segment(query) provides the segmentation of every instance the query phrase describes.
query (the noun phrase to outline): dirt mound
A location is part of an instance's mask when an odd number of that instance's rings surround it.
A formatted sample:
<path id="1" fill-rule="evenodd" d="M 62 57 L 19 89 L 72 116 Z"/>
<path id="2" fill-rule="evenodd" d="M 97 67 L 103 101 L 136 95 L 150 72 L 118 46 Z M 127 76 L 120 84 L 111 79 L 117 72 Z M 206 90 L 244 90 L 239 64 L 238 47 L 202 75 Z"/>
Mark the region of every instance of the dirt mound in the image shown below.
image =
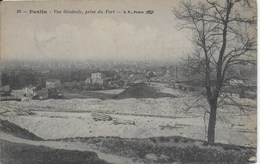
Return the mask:
<path id="1" fill-rule="evenodd" d="M 119 99 L 134 98 L 153 98 L 170 97 L 177 97 L 171 94 L 163 93 L 158 92 L 155 88 L 151 87 L 144 83 L 138 83 L 128 88 L 124 91 L 116 96 L 115 95 L 115 99 Z"/>
<path id="2" fill-rule="evenodd" d="M 5 164 L 39 164 L 94 164 L 106 164 L 107 162 L 98 158 L 97 154 L 95 152 L 85 151 L 84 152 L 80 151 L 68 150 L 58 149 L 54 149 L 43 146 L 36 146 L 24 144 L 7 142 L 7 141 L 0 140 L 0 144 L 1 156 L 0 163 Z"/>
<path id="3" fill-rule="evenodd" d="M 43 140 L 43 139 L 24 129 L 6 120 L 1 120 L 0 118 L 0 131 L 3 132 L 10 134 L 14 136 L 26 139 L 34 140 L 38 141 Z"/>

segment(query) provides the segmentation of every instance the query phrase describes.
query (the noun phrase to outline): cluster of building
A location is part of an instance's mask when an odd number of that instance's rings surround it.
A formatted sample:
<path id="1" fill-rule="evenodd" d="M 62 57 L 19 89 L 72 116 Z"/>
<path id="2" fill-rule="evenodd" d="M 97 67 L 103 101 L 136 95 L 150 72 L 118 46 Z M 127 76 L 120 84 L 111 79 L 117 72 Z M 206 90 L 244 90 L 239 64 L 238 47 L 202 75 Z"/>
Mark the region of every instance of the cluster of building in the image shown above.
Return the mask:
<path id="1" fill-rule="evenodd" d="M 106 88 L 125 88 L 129 85 L 136 83 L 145 82 L 147 81 L 147 78 L 145 74 L 132 74 L 127 77 L 121 75 L 119 78 L 116 74 L 115 76 L 117 77 L 106 76 L 106 74 L 101 72 L 94 72 L 96 73 L 92 73 L 90 77 L 86 78 L 85 83 L 86 81 L 86 85 L 91 85 L 96 84 L 102 86 Z"/>
<path id="2" fill-rule="evenodd" d="M 86 78 L 85 82 L 87 85 L 96 84 L 101 85 L 108 88 L 125 88 L 128 86 L 139 83 L 148 83 L 150 82 L 152 78 L 158 77 L 157 73 L 156 73 L 152 71 L 144 71 L 146 72 L 132 73 L 128 74 L 124 74 L 117 72 L 117 74 L 111 77 L 112 76 L 106 76 L 106 73 L 102 72 L 97 72 L 91 73 L 91 76 L 87 78 Z"/>
<path id="3" fill-rule="evenodd" d="M 86 78 L 85 83 L 89 88 L 90 89 L 95 89 L 96 86 L 97 88 L 98 89 L 106 89 L 119 88 L 123 88 L 124 86 L 124 84 L 120 78 L 115 75 L 113 76 L 109 76 L 104 72 L 93 72 L 95 73 L 91 73 L 91 76 Z"/>
<path id="4" fill-rule="evenodd" d="M 131 68 L 125 68 L 121 71 L 116 69 L 112 71 L 101 71 L 97 72 L 93 71 L 92 73 L 88 74 L 84 82 L 83 82 L 85 86 L 84 89 L 90 89 L 88 90 L 97 89 L 108 89 L 125 88 L 134 84 L 139 83 L 147 83 L 154 82 L 167 83 L 171 84 L 174 88 L 179 89 L 185 91 L 192 91 L 196 90 L 198 86 L 194 85 L 194 82 L 190 81 L 186 81 L 181 78 L 180 71 L 176 68 L 165 69 L 167 68 L 159 68 L 155 70 L 151 70 L 145 69 L 140 70 Z M 64 86 L 59 79 L 46 79 L 45 82 L 44 87 L 36 87 L 32 85 L 26 86 L 20 91 L 14 91 L 13 93 L 16 98 L 33 99 L 38 99 L 42 100 L 52 98 L 56 99 L 58 98 L 62 98 L 62 94 L 58 92 L 60 87 L 61 88 Z M 256 98 L 256 92 L 244 89 L 237 89 L 235 86 L 240 83 L 244 83 L 244 81 L 231 79 L 225 86 L 226 88 L 222 93 L 223 95 L 238 98 Z M 10 96 L 11 90 L 10 85 L 1 86 L 1 96 Z M 200 84 L 199 88 L 203 88 L 202 85 L 204 84 Z M 250 84 L 250 86 L 254 86 L 254 84 Z M 69 84 L 75 82 L 69 82 L 68 80 Z M 73 90 L 75 88 L 72 84 Z M 80 83 L 77 80 L 76 83 Z"/>
<path id="5" fill-rule="evenodd" d="M 60 80 L 54 79 L 50 79 L 46 81 L 46 83 L 45 87 L 41 88 L 39 88 L 30 85 L 23 88 L 19 90 L 11 90 L 10 86 L 9 85 L 1 86 L 1 100 L 4 101 L 13 100 L 22 101 L 26 100 L 35 99 L 43 100 L 51 98 L 57 99 L 58 98 L 62 98 L 62 93 L 61 95 L 58 91 L 58 87 L 59 87 L 61 83 Z"/>
<path id="6" fill-rule="evenodd" d="M 50 80 L 46 80 L 45 87 L 43 88 L 39 88 L 32 86 L 28 86 L 23 88 L 23 97 L 34 99 L 38 99 L 42 100 L 50 98 L 56 98 L 54 99 L 61 98 L 62 98 L 62 94 L 58 93 L 58 87 L 59 87 L 61 83 L 60 80 L 56 79 L 48 79 Z"/>

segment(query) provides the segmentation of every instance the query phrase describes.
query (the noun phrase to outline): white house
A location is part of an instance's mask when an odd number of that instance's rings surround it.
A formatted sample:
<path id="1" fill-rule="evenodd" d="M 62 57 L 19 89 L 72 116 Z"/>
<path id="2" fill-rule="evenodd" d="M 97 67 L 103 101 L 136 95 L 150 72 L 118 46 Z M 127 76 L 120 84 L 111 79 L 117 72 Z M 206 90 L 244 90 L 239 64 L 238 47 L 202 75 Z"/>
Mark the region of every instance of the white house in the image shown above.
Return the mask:
<path id="1" fill-rule="evenodd" d="M 103 78 L 102 77 L 102 73 L 98 72 L 94 73 L 92 73 L 90 78 L 87 78 L 85 82 L 88 83 L 98 84 L 102 85 L 104 82 Z"/>
<path id="2" fill-rule="evenodd" d="M 102 74 L 99 72 L 95 73 L 92 73 L 91 75 L 92 83 L 104 84 L 103 83 Z"/>

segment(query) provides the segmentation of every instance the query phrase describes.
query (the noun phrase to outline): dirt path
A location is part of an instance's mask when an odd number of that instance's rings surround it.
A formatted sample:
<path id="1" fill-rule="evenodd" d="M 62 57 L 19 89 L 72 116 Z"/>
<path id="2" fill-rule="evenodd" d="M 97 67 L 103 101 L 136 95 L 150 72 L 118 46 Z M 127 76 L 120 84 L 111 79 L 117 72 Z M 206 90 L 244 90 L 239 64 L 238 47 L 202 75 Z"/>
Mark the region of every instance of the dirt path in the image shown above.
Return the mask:
<path id="1" fill-rule="evenodd" d="M 139 163 L 141 162 L 134 161 L 128 158 L 126 158 L 114 155 L 103 153 L 100 152 L 100 151 L 90 148 L 87 144 L 81 143 L 62 142 L 54 141 L 36 141 L 28 140 L 20 138 L 4 133 L 1 133 L 0 131 L 0 140 L 3 140 L 8 141 L 14 143 L 19 143 L 37 146 L 45 146 L 51 148 L 57 149 L 72 150 L 85 151 L 89 151 L 97 153 L 98 157 L 101 159 L 106 161 L 110 163 L 116 164 L 120 164 L 124 163 L 125 164 Z"/>

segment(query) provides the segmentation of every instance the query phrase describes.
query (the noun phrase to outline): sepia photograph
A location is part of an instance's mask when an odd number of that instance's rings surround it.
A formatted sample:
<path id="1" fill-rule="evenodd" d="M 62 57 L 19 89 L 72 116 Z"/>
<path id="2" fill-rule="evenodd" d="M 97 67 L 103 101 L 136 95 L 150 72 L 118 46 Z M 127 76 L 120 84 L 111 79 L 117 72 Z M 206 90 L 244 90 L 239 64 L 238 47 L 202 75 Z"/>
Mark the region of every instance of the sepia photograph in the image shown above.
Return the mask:
<path id="1" fill-rule="evenodd" d="M 0 1 L 0 4 L 0 120 L 0 164 L 187 164 L 248 164 L 257 163 L 257 0 L 80 0 L 74 1 L 70 0 L 14 1 Z"/>

